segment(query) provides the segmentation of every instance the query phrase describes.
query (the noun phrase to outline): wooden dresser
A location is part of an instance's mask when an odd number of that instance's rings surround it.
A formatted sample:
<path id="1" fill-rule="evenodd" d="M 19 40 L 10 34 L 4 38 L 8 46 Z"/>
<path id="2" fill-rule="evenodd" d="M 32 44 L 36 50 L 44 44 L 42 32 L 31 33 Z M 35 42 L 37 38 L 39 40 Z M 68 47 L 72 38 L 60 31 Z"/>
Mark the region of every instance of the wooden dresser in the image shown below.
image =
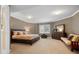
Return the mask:
<path id="1" fill-rule="evenodd" d="M 56 39 L 60 40 L 62 36 L 63 37 L 66 37 L 67 36 L 65 32 L 65 24 L 59 24 L 61 25 L 56 25 L 54 30 L 52 32 L 52 36 L 51 34 L 52 38 L 52 39 Z"/>
<path id="2" fill-rule="evenodd" d="M 52 35 L 52 39 L 56 39 L 60 40 L 62 38 L 60 37 L 65 37 L 66 35 L 66 33 L 60 32 L 53 32 Z"/>

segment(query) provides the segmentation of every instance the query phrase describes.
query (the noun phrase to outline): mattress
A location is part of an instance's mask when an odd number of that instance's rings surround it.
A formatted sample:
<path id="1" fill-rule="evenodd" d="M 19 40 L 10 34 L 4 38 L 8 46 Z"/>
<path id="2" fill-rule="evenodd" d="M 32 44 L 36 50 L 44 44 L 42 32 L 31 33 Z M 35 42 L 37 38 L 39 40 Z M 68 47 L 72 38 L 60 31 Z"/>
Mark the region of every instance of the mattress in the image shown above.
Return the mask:
<path id="1" fill-rule="evenodd" d="M 12 35 L 12 39 L 19 39 L 17 40 L 21 39 L 26 40 L 31 40 L 40 36 L 37 34 L 26 34 L 24 35 Z"/>

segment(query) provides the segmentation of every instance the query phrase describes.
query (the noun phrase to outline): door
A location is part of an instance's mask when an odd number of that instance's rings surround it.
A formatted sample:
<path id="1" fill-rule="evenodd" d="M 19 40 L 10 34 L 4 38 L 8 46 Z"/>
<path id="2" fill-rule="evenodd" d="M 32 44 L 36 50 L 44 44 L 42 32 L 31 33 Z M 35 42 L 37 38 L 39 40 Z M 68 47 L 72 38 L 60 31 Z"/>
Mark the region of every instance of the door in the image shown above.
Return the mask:
<path id="1" fill-rule="evenodd" d="M 10 23 L 9 25 L 10 21 L 9 8 L 9 6 L 7 5 L 1 5 L 1 42 L 0 40 L 1 46 L 0 47 L 1 53 L 9 53 L 10 51 Z"/>
<path id="2" fill-rule="evenodd" d="M 0 6 L 0 43 L 1 41 L 1 4 Z M 0 44 L 0 54 L 1 52 L 1 42 Z"/>

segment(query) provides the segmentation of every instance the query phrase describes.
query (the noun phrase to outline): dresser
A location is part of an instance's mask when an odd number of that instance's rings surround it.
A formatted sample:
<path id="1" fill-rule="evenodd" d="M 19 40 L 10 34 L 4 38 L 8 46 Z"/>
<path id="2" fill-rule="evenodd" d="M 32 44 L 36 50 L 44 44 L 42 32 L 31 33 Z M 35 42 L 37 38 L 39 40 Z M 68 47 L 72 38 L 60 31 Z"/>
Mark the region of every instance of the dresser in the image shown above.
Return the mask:
<path id="1" fill-rule="evenodd" d="M 62 38 L 60 37 L 65 37 L 66 35 L 66 33 L 60 32 L 53 32 L 52 35 L 52 39 L 56 39 L 60 40 Z"/>
<path id="2" fill-rule="evenodd" d="M 61 25 L 56 25 L 54 30 L 52 32 L 52 36 L 51 34 L 52 38 L 52 39 L 56 39 L 60 40 L 62 36 L 63 37 L 66 37 L 67 36 L 65 32 L 65 24 L 59 24 Z"/>

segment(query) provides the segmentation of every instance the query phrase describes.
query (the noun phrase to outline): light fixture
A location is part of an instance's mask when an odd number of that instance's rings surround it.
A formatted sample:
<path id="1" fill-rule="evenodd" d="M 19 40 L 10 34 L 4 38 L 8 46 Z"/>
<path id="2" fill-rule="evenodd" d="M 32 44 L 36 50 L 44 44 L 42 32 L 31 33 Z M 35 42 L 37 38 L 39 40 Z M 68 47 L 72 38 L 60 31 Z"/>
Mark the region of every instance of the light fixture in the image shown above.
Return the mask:
<path id="1" fill-rule="evenodd" d="M 32 16 L 27 16 L 28 19 L 32 19 Z"/>
<path id="2" fill-rule="evenodd" d="M 30 27 L 26 27 L 25 25 L 24 30 L 25 28 L 25 33 L 28 34 L 29 34 L 30 30 Z"/>
<path id="3" fill-rule="evenodd" d="M 52 13 L 52 14 L 57 15 L 61 14 L 63 12 L 61 11 L 55 11 L 53 12 Z"/>
<path id="4" fill-rule="evenodd" d="M 28 28 L 24 29 L 28 32 L 31 30 Z"/>

